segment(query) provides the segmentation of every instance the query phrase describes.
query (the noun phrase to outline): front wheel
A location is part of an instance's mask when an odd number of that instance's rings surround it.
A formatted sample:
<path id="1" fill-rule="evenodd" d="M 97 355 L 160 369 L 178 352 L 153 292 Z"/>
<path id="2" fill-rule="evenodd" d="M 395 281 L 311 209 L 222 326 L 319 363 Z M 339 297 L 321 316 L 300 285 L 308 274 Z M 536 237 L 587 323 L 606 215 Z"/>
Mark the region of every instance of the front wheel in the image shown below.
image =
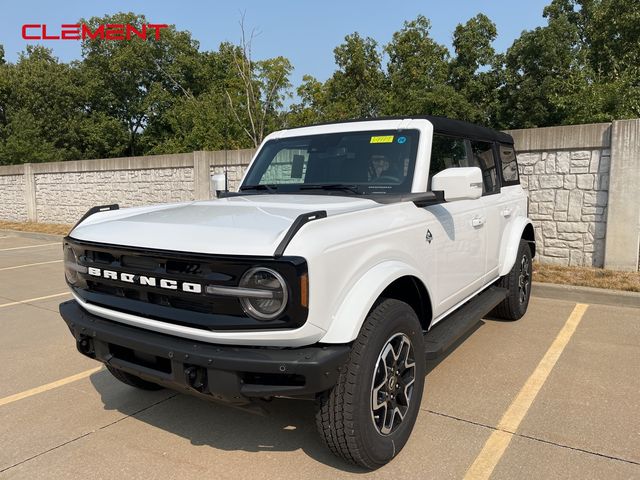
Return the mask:
<path id="1" fill-rule="evenodd" d="M 377 305 L 368 316 L 353 346 L 349 359 L 344 367 L 334 388 L 318 397 L 316 420 L 317 428 L 325 444 L 337 455 L 352 463 L 368 469 L 376 469 L 387 463 L 396 456 L 407 442 L 416 420 L 423 392 L 425 372 L 424 343 L 421 326 L 413 309 L 405 303 L 394 299 L 386 299 Z"/>
<path id="2" fill-rule="evenodd" d="M 531 250 L 529 244 L 524 240 L 520 240 L 518 252 L 515 263 L 509 273 L 500 279 L 499 286 L 506 288 L 508 291 L 506 299 L 496 307 L 493 313 L 498 317 L 508 320 L 518 320 L 526 313 L 530 297 L 532 280 L 532 263 Z"/>

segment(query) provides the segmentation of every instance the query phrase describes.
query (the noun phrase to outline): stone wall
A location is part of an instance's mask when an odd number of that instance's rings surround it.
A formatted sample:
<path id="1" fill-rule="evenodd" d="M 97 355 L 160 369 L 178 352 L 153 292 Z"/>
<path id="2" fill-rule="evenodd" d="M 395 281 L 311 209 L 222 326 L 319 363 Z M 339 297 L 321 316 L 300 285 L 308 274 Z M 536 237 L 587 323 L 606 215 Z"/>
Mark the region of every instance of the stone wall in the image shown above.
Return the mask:
<path id="1" fill-rule="evenodd" d="M 538 260 L 544 263 L 577 266 L 593 266 L 602 267 L 604 263 L 606 220 L 608 197 L 610 149 L 568 150 L 518 153 L 518 159 L 522 184 L 529 194 L 529 215 L 533 222 L 537 236 Z"/>
<path id="2" fill-rule="evenodd" d="M 25 201 L 24 186 L 24 174 L 15 174 L 13 175 L 0 175 L 0 220 L 23 222 L 27 220 L 27 210 Z"/>
<path id="3" fill-rule="evenodd" d="M 228 166 L 230 174 L 230 188 L 236 188 L 253 154 L 253 149 L 225 152 L 196 152 L 180 154 L 18 165 L 0 167 L 0 220 L 21 221 L 33 221 L 49 223 L 75 223 L 91 206 L 117 203 L 122 207 L 198 200 L 211 198 L 210 173 Z"/>
<path id="4" fill-rule="evenodd" d="M 153 168 L 141 170 L 127 170 L 117 171 L 113 170 L 81 172 L 35 174 L 36 210 L 38 221 L 46 223 L 74 223 L 92 205 L 100 205 L 118 203 L 122 206 L 137 206 L 154 203 L 167 203 L 194 200 L 193 176 L 194 172 L 193 166 L 180 168 Z"/>

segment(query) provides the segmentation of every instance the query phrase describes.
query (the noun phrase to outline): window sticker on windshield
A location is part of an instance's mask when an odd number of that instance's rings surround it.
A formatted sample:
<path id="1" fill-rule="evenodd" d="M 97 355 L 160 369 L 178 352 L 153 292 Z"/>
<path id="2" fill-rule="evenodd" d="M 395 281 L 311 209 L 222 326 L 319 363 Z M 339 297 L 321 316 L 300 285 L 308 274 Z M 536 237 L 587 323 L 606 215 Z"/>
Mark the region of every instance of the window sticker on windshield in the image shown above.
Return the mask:
<path id="1" fill-rule="evenodd" d="M 397 138 L 397 143 L 400 144 L 404 144 L 406 142 L 406 138 L 405 136 L 401 136 Z"/>
<path id="2" fill-rule="evenodd" d="M 393 143 L 394 137 L 393 135 L 389 135 L 385 136 L 372 136 L 370 140 L 371 145 L 372 144 L 381 143 Z"/>

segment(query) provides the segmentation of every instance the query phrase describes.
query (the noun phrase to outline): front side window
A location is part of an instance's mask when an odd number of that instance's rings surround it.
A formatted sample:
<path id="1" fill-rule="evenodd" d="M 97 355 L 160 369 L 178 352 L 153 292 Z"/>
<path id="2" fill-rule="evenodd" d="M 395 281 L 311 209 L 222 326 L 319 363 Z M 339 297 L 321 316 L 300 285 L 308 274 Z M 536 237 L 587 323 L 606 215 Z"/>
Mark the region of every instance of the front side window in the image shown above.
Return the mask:
<path id="1" fill-rule="evenodd" d="M 467 153 L 466 142 L 463 138 L 447 136 L 438 134 L 434 134 L 432 144 L 432 149 L 430 169 L 430 177 L 447 168 L 456 168 L 469 166 Z"/>
<path id="2" fill-rule="evenodd" d="M 481 168 L 483 179 L 483 194 L 494 193 L 499 189 L 496 174 L 496 165 L 493 150 L 493 144 L 488 142 L 469 140 L 463 138 L 439 134 L 433 134 L 432 149 L 428 185 L 431 189 L 431 180 L 434 175 L 447 168 L 476 167 Z"/>
<path id="3" fill-rule="evenodd" d="M 261 150 L 252 165 L 241 190 L 258 189 L 261 185 L 275 193 L 289 193 L 304 190 L 338 189 L 342 187 L 353 193 L 363 194 L 410 193 L 420 133 L 416 130 L 383 130 L 378 131 L 347 132 L 283 138 L 267 142 Z"/>

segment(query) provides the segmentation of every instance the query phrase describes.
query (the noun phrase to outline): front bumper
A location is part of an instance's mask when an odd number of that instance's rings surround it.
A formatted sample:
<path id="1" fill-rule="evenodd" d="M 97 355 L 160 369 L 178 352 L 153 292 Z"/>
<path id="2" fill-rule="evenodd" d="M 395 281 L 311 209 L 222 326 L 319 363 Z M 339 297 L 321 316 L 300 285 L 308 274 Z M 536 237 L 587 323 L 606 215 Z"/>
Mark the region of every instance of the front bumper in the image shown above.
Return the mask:
<path id="1" fill-rule="evenodd" d="M 252 397 L 289 396 L 307 396 L 329 389 L 336 383 L 340 368 L 347 360 L 350 350 L 348 345 L 315 346 L 283 349 L 260 347 L 240 347 L 225 345 L 217 345 L 180 338 L 109 321 L 87 312 L 75 300 L 60 303 L 59 311 L 76 340 L 78 350 L 83 354 L 113 367 L 166 387 L 214 400 L 242 404 L 250 402 Z"/>

